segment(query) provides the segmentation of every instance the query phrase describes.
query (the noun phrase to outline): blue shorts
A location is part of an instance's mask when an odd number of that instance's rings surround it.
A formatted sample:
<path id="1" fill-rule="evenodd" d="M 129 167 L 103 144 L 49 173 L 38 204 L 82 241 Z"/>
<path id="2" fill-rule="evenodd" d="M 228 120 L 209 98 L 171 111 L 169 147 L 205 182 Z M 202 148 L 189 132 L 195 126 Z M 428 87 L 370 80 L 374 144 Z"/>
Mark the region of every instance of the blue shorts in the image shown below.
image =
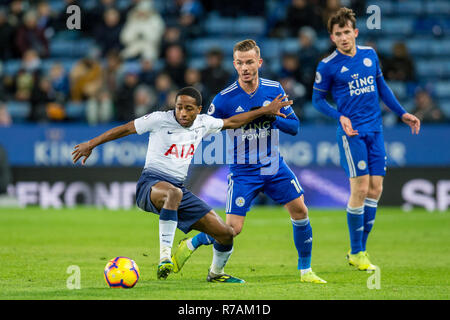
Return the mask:
<path id="1" fill-rule="evenodd" d="M 383 132 L 360 132 L 357 136 L 351 137 L 347 136 L 340 126 L 337 131 L 337 138 L 340 154 L 340 162 L 346 173 L 349 178 L 366 175 L 372 175 L 385 176 L 387 159 L 384 144 Z"/>
<path id="2" fill-rule="evenodd" d="M 177 211 L 178 215 L 178 223 L 177 228 L 186 233 L 192 230 L 192 225 L 213 209 L 183 186 L 183 183 L 176 180 L 168 176 L 163 175 L 159 173 L 152 172 L 148 170 L 144 170 L 141 175 L 136 187 L 136 203 L 139 208 L 145 211 L 154 213 L 159 215 L 160 213 L 158 209 L 153 204 L 150 199 L 151 190 L 152 186 L 161 181 L 165 181 L 181 189 L 183 193 L 182 200 Z"/>
<path id="3" fill-rule="evenodd" d="M 301 196 L 304 192 L 295 175 L 286 164 L 284 161 L 282 161 L 276 174 L 272 175 L 240 175 L 236 172 L 228 174 L 228 186 L 226 208 L 226 213 L 245 216 L 249 210 L 253 201 L 259 192 L 263 192 L 278 204 L 284 205 Z"/>

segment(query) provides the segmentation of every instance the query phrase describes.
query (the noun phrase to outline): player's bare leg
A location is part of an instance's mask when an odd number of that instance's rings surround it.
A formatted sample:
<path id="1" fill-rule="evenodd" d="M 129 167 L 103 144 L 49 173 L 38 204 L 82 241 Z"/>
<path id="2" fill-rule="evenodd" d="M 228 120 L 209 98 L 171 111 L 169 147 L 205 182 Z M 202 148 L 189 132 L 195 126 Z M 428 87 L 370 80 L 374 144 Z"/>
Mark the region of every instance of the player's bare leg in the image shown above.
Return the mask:
<path id="1" fill-rule="evenodd" d="M 233 236 L 236 236 L 241 233 L 245 220 L 245 216 L 238 215 L 234 214 L 227 214 L 226 217 L 226 224 L 231 226 L 233 228 L 235 235 Z"/>
<path id="2" fill-rule="evenodd" d="M 168 182 L 160 181 L 151 187 L 150 199 L 155 206 L 160 211 L 159 228 L 160 250 L 160 258 L 157 273 L 157 279 L 166 279 L 169 274 L 173 271 L 173 263 L 171 259 L 171 251 L 178 221 L 177 211 L 183 196 L 183 193 L 181 189 L 174 186 Z"/>
<path id="3" fill-rule="evenodd" d="M 244 280 L 234 277 L 224 273 L 224 268 L 233 250 L 233 240 L 235 233 L 232 227 L 228 225 L 212 210 L 202 217 L 202 218 L 192 225 L 192 228 L 208 235 L 213 238 L 213 260 L 207 277 L 207 281 L 212 282 L 235 283 L 243 283 Z M 192 238 L 187 239 L 183 239 L 178 246 L 172 258 L 175 272 L 179 272 L 196 248 L 192 245 Z"/>
<path id="4" fill-rule="evenodd" d="M 289 212 L 293 226 L 293 230 L 294 242 L 298 252 L 298 268 L 301 273 L 301 282 L 319 283 L 326 283 L 326 281 L 317 276 L 311 269 L 311 255 L 313 238 L 312 237 L 312 229 L 309 220 L 308 213 L 308 209 L 304 202 L 304 197 L 302 194 L 301 196 L 291 201 L 284 206 Z"/>
<path id="5" fill-rule="evenodd" d="M 372 265 L 369 260 L 366 253 L 363 249 L 364 220 L 365 202 L 368 195 L 370 182 L 370 175 L 364 175 L 358 177 L 350 178 L 350 184 L 351 194 L 348 202 L 347 211 L 347 222 L 349 230 L 351 248 L 347 254 L 347 258 L 350 265 L 354 266 L 359 270 L 363 271 L 368 270 L 375 270 L 375 266 Z"/>

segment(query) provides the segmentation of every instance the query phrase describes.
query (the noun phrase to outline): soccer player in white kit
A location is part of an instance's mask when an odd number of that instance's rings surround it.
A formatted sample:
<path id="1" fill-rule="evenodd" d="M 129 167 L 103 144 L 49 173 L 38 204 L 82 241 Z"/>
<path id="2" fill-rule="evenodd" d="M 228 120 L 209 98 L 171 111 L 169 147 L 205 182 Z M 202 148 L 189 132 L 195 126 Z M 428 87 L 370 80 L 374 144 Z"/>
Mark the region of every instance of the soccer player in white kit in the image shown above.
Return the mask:
<path id="1" fill-rule="evenodd" d="M 175 110 L 154 112 L 109 130 L 87 142 L 75 146 L 72 155 L 75 164 L 81 157 L 84 165 L 94 148 L 100 144 L 136 133 L 141 134 L 149 132 L 149 142 L 145 165 L 141 176 L 137 184 L 136 195 L 138 207 L 146 211 L 159 214 L 160 259 L 157 272 L 158 279 L 165 279 L 172 272 L 174 267 L 171 257 L 171 253 L 176 227 L 186 233 L 193 229 L 206 233 L 215 239 L 213 249 L 213 259 L 206 281 L 219 282 L 244 283 L 241 279 L 225 274 L 224 268 L 232 252 L 234 232 L 233 228 L 225 223 L 208 205 L 185 188 L 183 184 L 196 149 L 204 136 L 226 129 L 236 129 L 264 115 L 271 115 L 286 116 L 279 110 L 292 104 L 292 100 L 284 101 L 286 97 L 278 96 L 268 105 L 262 108 L 233 116 L 226 119 L 218 119 L 205 114 L 200 114 L 202 102 L 201 94 L 194 87 L 186 87 L 177 92 Z"/>

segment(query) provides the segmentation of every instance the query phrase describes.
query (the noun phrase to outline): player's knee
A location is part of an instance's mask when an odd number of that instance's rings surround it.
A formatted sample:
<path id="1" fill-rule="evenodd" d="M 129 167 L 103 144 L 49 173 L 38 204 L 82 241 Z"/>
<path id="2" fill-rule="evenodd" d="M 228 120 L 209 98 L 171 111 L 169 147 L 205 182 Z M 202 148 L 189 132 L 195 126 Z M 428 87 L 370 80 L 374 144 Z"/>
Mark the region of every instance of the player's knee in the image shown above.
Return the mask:
<path id="1" fill-rule="evenodd" d="M 381 195 L 383 190 L 383 186 L 381 185 L 377 185 L 375 186 L 371 186 L 371 187 L 368 193 L 367 197 L 371 198 L 372 199 L 379 199 Z"/>
<path id="2" fill-rule="evenodd" d="M 240 234 L 242 230 L 242 226 L 240 225 L 232 225 L 230 226 L 233 237 L 235 237 Z"/>
<path id="3" fill-rule="evenodd" d="M 366 198 L 369 192 L 369 190 L 368 186 L 364 185 L 359 185 L 361 186 L 358 186 L 352 190 L 352 196 L 353 196 L 361 200 L 362 201 Z"/>
<path id="4" fill-rule="evenodd" d="M 230 226 L 229 225 L 225 225 L 221 233 L 217 235 L 216 236 L 215 238 L 219 243 L 224 244 L 231 244 L 233 243 L 233 239 L 235 235 L 234 229 Z"/>
<path id="5" fill-rule="evenodd" d="M 293 220 L 302 220 L 308 218 L 308 209 L 305 204 L 304 206 L 301 206 L 292 211 L 290 211 L 290 215 Z"/>
<path id="6" fill-rule="evenodd" d="M 177 204 L 177 205 L 181 202 L 183 195 L 183 193 L 181 189 L 176 187 L 171 187 L 173 188 L 169 188 L 166 193 L 165 201 L 170 203 L 173 204 Z"/>

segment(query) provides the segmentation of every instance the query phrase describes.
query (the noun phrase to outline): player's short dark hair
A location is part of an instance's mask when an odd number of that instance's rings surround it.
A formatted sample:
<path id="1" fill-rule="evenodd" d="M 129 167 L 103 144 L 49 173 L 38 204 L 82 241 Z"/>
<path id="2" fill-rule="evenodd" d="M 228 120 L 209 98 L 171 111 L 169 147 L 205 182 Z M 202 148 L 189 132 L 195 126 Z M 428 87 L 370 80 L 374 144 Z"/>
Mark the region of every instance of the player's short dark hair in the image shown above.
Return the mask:
<path id="1" fill-rule="evenodd" d="M 234 48 L 233 49 L 233 55 L 236 51 L 245 52 L 249 51 L 253 49 L 254 49 L 259 57 L 260 55 L 260 49 L 254 40 L 250 39 L 246 39 L 235 44 Z"/>
<path id="2" fill-rule="evenodd" d="M 342 28 L 346 26 L 349 20 L 351 23 L 354 30 L 356 27 L 356 19 L 355 14 L 352 9 L 351 9 L 344 7 L 342 8 L 341 8 L 334 14 L 328 19 L 327 28 L 329 33 L 331 34 L 333 30 L 334 25 L 338 24 L 337 25 Z"/>
<path id="3" fill-rule="evenodd" d="M 178 96 L 182 95 L 186 95 L 191 97 L 195 99 L 197 107 L 202 105 L 202 97 L 200 92 L 195 88 L 191 86 L 188 87 L 185 87 L 179 90 L 177 93 L 175 100 L 177 100 Z"/>

